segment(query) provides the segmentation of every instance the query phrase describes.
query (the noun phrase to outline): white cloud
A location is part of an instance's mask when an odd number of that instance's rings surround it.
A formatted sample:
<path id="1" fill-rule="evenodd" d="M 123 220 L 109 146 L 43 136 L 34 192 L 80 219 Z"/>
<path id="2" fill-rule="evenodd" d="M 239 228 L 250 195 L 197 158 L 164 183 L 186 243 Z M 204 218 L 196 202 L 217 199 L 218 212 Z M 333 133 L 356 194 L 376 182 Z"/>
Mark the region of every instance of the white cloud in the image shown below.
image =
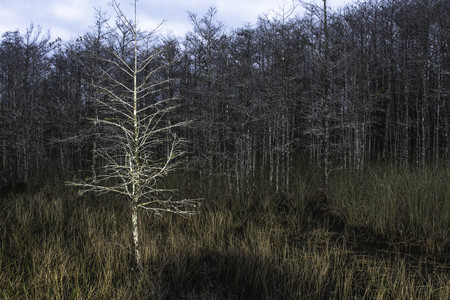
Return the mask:
<path id="1" fill-rule="evenodd" d="M 59 1 L 50 7 L 50 12 L 53 18 L 57 20 L 63 21 L 65 23 L 72 23 L 79 22 L 84 19 L 88 15 L 93 13 L 88 11 L 92 9 L 92 7 L 86 5 L 86 1 Z"/>
<path id="2" fill-rule="evenodd" d="M 53 38 L 60 37 L 65 40 L 84 34 L 94 25 L 95 8 L 101 8 L 109 13 L 112 22 L 114 18 L 114 12 L 109 5 L 110 0 L 0 0 L 0 34 L 19 29 L 22 33 L 33 23 L 36 28 L 39 24 L 45 33 L 50 28 Z M 255 24 L 258 17 L 271 10 L 280 11 L 282 0 L 160 0 L 156 1 L 140 0 L 138 4 L 138 16 L 142 29 L 153 30 L 162 20 L 166 20 L 163 31 L 170 31 L 179 36 L 183 35 L 192 28 L 188 20 L 187 10 L 197 14 L 201 18 L 207 11 L 208 7 L 214 6 L 218 9 L 217 20 L 223 22 L 227 28 L 237 28 L 249 23 Z M 130 4 L 133 0 L 117 0 L 122 3 L 121 7 L 127 15 L 132 16 L 133 10 Z M 330 5 L 334 7 L 343 3 L 353 2 L 353 0 L 328 0 Z M 314 0 L 319 6 L 322 0 Z"/>

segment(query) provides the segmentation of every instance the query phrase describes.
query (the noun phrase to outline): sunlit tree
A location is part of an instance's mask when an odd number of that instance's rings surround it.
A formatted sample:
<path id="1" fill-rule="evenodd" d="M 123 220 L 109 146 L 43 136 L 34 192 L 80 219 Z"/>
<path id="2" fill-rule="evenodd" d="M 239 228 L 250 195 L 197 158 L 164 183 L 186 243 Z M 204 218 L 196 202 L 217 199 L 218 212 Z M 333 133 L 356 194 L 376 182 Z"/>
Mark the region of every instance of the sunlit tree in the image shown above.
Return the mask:
<path id="1" fill-rule="evenodd" d="M 177 200 L 167 197 L 167 193 L 172 191 L 160 187 L 159 180 L 175 169 L 181 160 L 183 141 L 173 131 L 176 127 L 184 126 L 186 122 L 171 123 L 166 117 L 175 110 L 174 98 L 162 98 L 160 92 L 171 79 L 162 79 L 159 75 L 168 64 L 158 64 L 161 49 L 149 49 L 148 43 L 153 34 L 139 31 L 136 18 L 136 0 L 134 4 L 134 20 L 127 18 L 116 1 L 112 1 L 112 6 L 117 14 L 116 26 L 111 30 L 109 45 L 110 51 L 108 55 L 102 58 L 106 64 L 100 71 L 101 79 L 92 85 L 96 90 L 96 100 L 103 111 L 102 117 L 92 120 L 109 129 L 105 144 L 96 148 L 97 156 L 104 164 L 95 177 L 83 182 L 71 183 L 81 188 L 81 192 L 114 193 L 121 195 L 129 201 L 131 212 L 133 257 L 137 268 L 142 272 L 142 266 L 139 243 L 138 209 L 142 209 L 158 215 L 167 212 L 188 216 L 195 214 L 198 201 L 189 199 Z"/>

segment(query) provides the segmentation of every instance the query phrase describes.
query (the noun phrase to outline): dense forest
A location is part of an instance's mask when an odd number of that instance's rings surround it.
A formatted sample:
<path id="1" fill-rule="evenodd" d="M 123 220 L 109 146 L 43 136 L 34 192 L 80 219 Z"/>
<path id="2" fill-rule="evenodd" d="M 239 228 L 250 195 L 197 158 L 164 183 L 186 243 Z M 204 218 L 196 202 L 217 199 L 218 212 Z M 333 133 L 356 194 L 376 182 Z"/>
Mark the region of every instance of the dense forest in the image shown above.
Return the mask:
<path id="1" fill-rule="evenodd" d="M 183 38 L 140 30 L 135 5 L 135 19 L 124 16 L 117 1 L 110 3 L 117 15 L 114 19 L 99 8 L 90 32 L 69 41 L 54 40 L 32 25 L 24 32 L 4 32 L 0 42 L 0 278 L 0 298 L 15 299 L 448 299 L 450 292 L 449 270 L 450 226 L 450 0 L 367 0 L 332 11 L 324 0 L 319 5 L 298 1 L 241 28 L 227 29 L 216 17 L 217 10 L 211 6 L 204 16 L 188 13 L 192 28 Z M 303 7 L 301 16 L 295 4 Z"/>
<path id="2" fill-rule="evenodd" d="M 179 110 L 167 118 L 193 121 L 177 134 L 189 141 L 188 158 L 204 176 L 224 175 L 234 184 L 262 176 L 278 189 L 289 190 L 289 173 L 298 157 L 309 158 L 328 173 L 340 168 L 363 168 L 370 161 L 381 160 L 396 164 L 423 165 L 429 162 L 446 163 L 450 154 L 449 94 L 450 90 L 450 10 L 448 1 L 386 1 L 366 1 L 334 12 L 317 6 L 307 6 L 307 12 L 300 18 L 288 8 L 273 19 L 261 17 L 255 25 L 228 31 L 215 18 L 216 10 L 212 7 L 204 17 L 189 14 L 193 29 L 182 39 L 151 35 L 142 46 L 142 53 L 158 52 L 158 57 L 149 68 L 159 66 L 157 77 L 167 85 L 146 96 L 145 104 L 160 98 L 178 98 Z M 99 13 L 94 30 L 72 41 L 51 40 L 31 26 L 23 36 L 18 32 L 3 33 L 0 48 L 0 82 L 1 186 L 33 182 L 39 178 L 56 175 L 66 178 L 78 170 L 89 170 L 100 164 L 92 154 L 95 147 L 100 147 L 102 142 L 101 126 L 94 126 L 89 119 L 105 117 L 104 112 L 96 108 L 95 91 L 91 83 L 99 81 L 100 64 L 107 59 L 111 49 L 131 46 L 126 43 L 129 33 L 121 31 L 122 37 L 113 36 L 105 24 L 104 14 Z"/>

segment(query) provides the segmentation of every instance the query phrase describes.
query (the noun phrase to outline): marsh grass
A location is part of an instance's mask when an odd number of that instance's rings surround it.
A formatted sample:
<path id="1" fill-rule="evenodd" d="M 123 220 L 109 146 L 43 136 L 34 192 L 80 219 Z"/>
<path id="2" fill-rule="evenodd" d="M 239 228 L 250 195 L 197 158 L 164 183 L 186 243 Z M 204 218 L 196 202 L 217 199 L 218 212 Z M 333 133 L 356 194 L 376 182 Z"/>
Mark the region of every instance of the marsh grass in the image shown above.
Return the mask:
<path id="1" fill-rule="evenodd" d="M 448 249 L 450 234 L 450 167 L 427 167 L 418 169 L 402 167 L 390 168 L 379 166 L 373 166 L 362 172 L 349 171 L 334 174 L 330 197 L 330 209 L 345 219 L 347 224 L 376 234 L 383 239 L 406 245 L 416 245 L 429 251 L 436 251 L 441 252 Z"/>
<path id="2" fill-rule="evenodd" d="M 321 196 L 311 172 L 297 172 L 293 174 L 292 191 L 277 195 L 263 183 L 256 183 L 247 194 L 237 195 L 226 182 L 218 180 L 206 185 L 176 173 L 166 184 L 179 186 L 181 196 L 204 198 L 201 214 L 188 219 L 168 215 L 162 218 L 141 213 L 142 253 L 145 274 L 142 278 L 130 268 L 132 264 L 128 207 L 119 199 L 109 196 L 76 198 L 76 192 L 57 185 L 47 186 L 31 191 L 3 196 L 0 201 L 0 298 L 5 299 L 351 299 L 448 299 L 450 295 L 450 274 L 444 236 L 448 205 L 442 202 L 448 195 L 448 183 L 438 181 L 449 179 L 439 171 L 429 169 L 425 175 L 401 174 L 399 170 L 384 172 L 375 169 L 362 175 L 346 174 L 334 178 L 327 212 L 318 215 L 314 203 Z M 362 240 L 372 235 L 378 235 L 386 240 L 383 246 L 368 247 Z M 416 254 L 391 246 L 397 242 L 408 243 L 423 250 Z M 345 221 L 341 227 L 332 226 L 334 217 Z M 430 225 L 418 226 L 421 220 L 427 220 Z M 428 204 L 418 203 L 428 196 Z M 390 183 L 390 188 L 380 186 Z M 438 191 L 429 191 L 433 186 Z M 394 195 L 387 200 L 385 195 Z"/>

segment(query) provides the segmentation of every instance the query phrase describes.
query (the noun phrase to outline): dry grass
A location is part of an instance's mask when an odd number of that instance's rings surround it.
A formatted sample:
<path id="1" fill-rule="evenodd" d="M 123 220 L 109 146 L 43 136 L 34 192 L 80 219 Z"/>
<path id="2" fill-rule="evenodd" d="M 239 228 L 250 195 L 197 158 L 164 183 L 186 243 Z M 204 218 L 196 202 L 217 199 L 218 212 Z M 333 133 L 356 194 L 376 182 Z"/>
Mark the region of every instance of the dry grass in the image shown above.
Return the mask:
<path id="1" fill-rule="evenodd" d="M 354 230 L 347 226 L 340 228 L 331 221 L 333 215 L 316 217 L 313 211 L 308 211 L 308 197 L 313 197 L 313 188 L 299 182 L 294 183 L 303 189 L 290 197 L 266 193 L 252 194 L 252 199 L 233 201 L 229 198 L 232 193 L 221 186 L 199 189 L 191 184 L 181 193 L 213 194 L 217 188 L 223 188 L 221 193 L 205 201 L 201 215 L 188 219 L 171 216 L 160 218 L 145 214 L 141 214 L 142 252 L 145 276 L 140 278 L 131 269 L 129 211 L 121 201 L 112 197 L 96 198 L 76 198 L 75 192 L 56 187 L 46 187 L 36 191 L 9 195 L 0 199 L 0 298 L 7 299 L 355 299 L 450 299 L 450 269 L 445 251 L 431 252 L 422 244 L 418 247 L 424 251 L 417 254 L 405 250 L 413 248 L 393 247 L 390 238 L 383 244 L 370 244 L 369 233 Z"/>
<path id="2" fill-rule="evenodd" d="M 418 169 L 408 168 L 389 168 L 376 166 L 361 172 L 345 172 L 335 175 L 330 197 L 331 201 L 330 206 L 331 210 L 346 220 L 347 225 L 358 227 L 376 234 L 383 238 L 393 242 L 402 243 L 407 246 L 416 245 L 429 251 L 435 251 L 442 252 L 448 249 L 450 239 L 450 167 L 427 167 Z"/>

